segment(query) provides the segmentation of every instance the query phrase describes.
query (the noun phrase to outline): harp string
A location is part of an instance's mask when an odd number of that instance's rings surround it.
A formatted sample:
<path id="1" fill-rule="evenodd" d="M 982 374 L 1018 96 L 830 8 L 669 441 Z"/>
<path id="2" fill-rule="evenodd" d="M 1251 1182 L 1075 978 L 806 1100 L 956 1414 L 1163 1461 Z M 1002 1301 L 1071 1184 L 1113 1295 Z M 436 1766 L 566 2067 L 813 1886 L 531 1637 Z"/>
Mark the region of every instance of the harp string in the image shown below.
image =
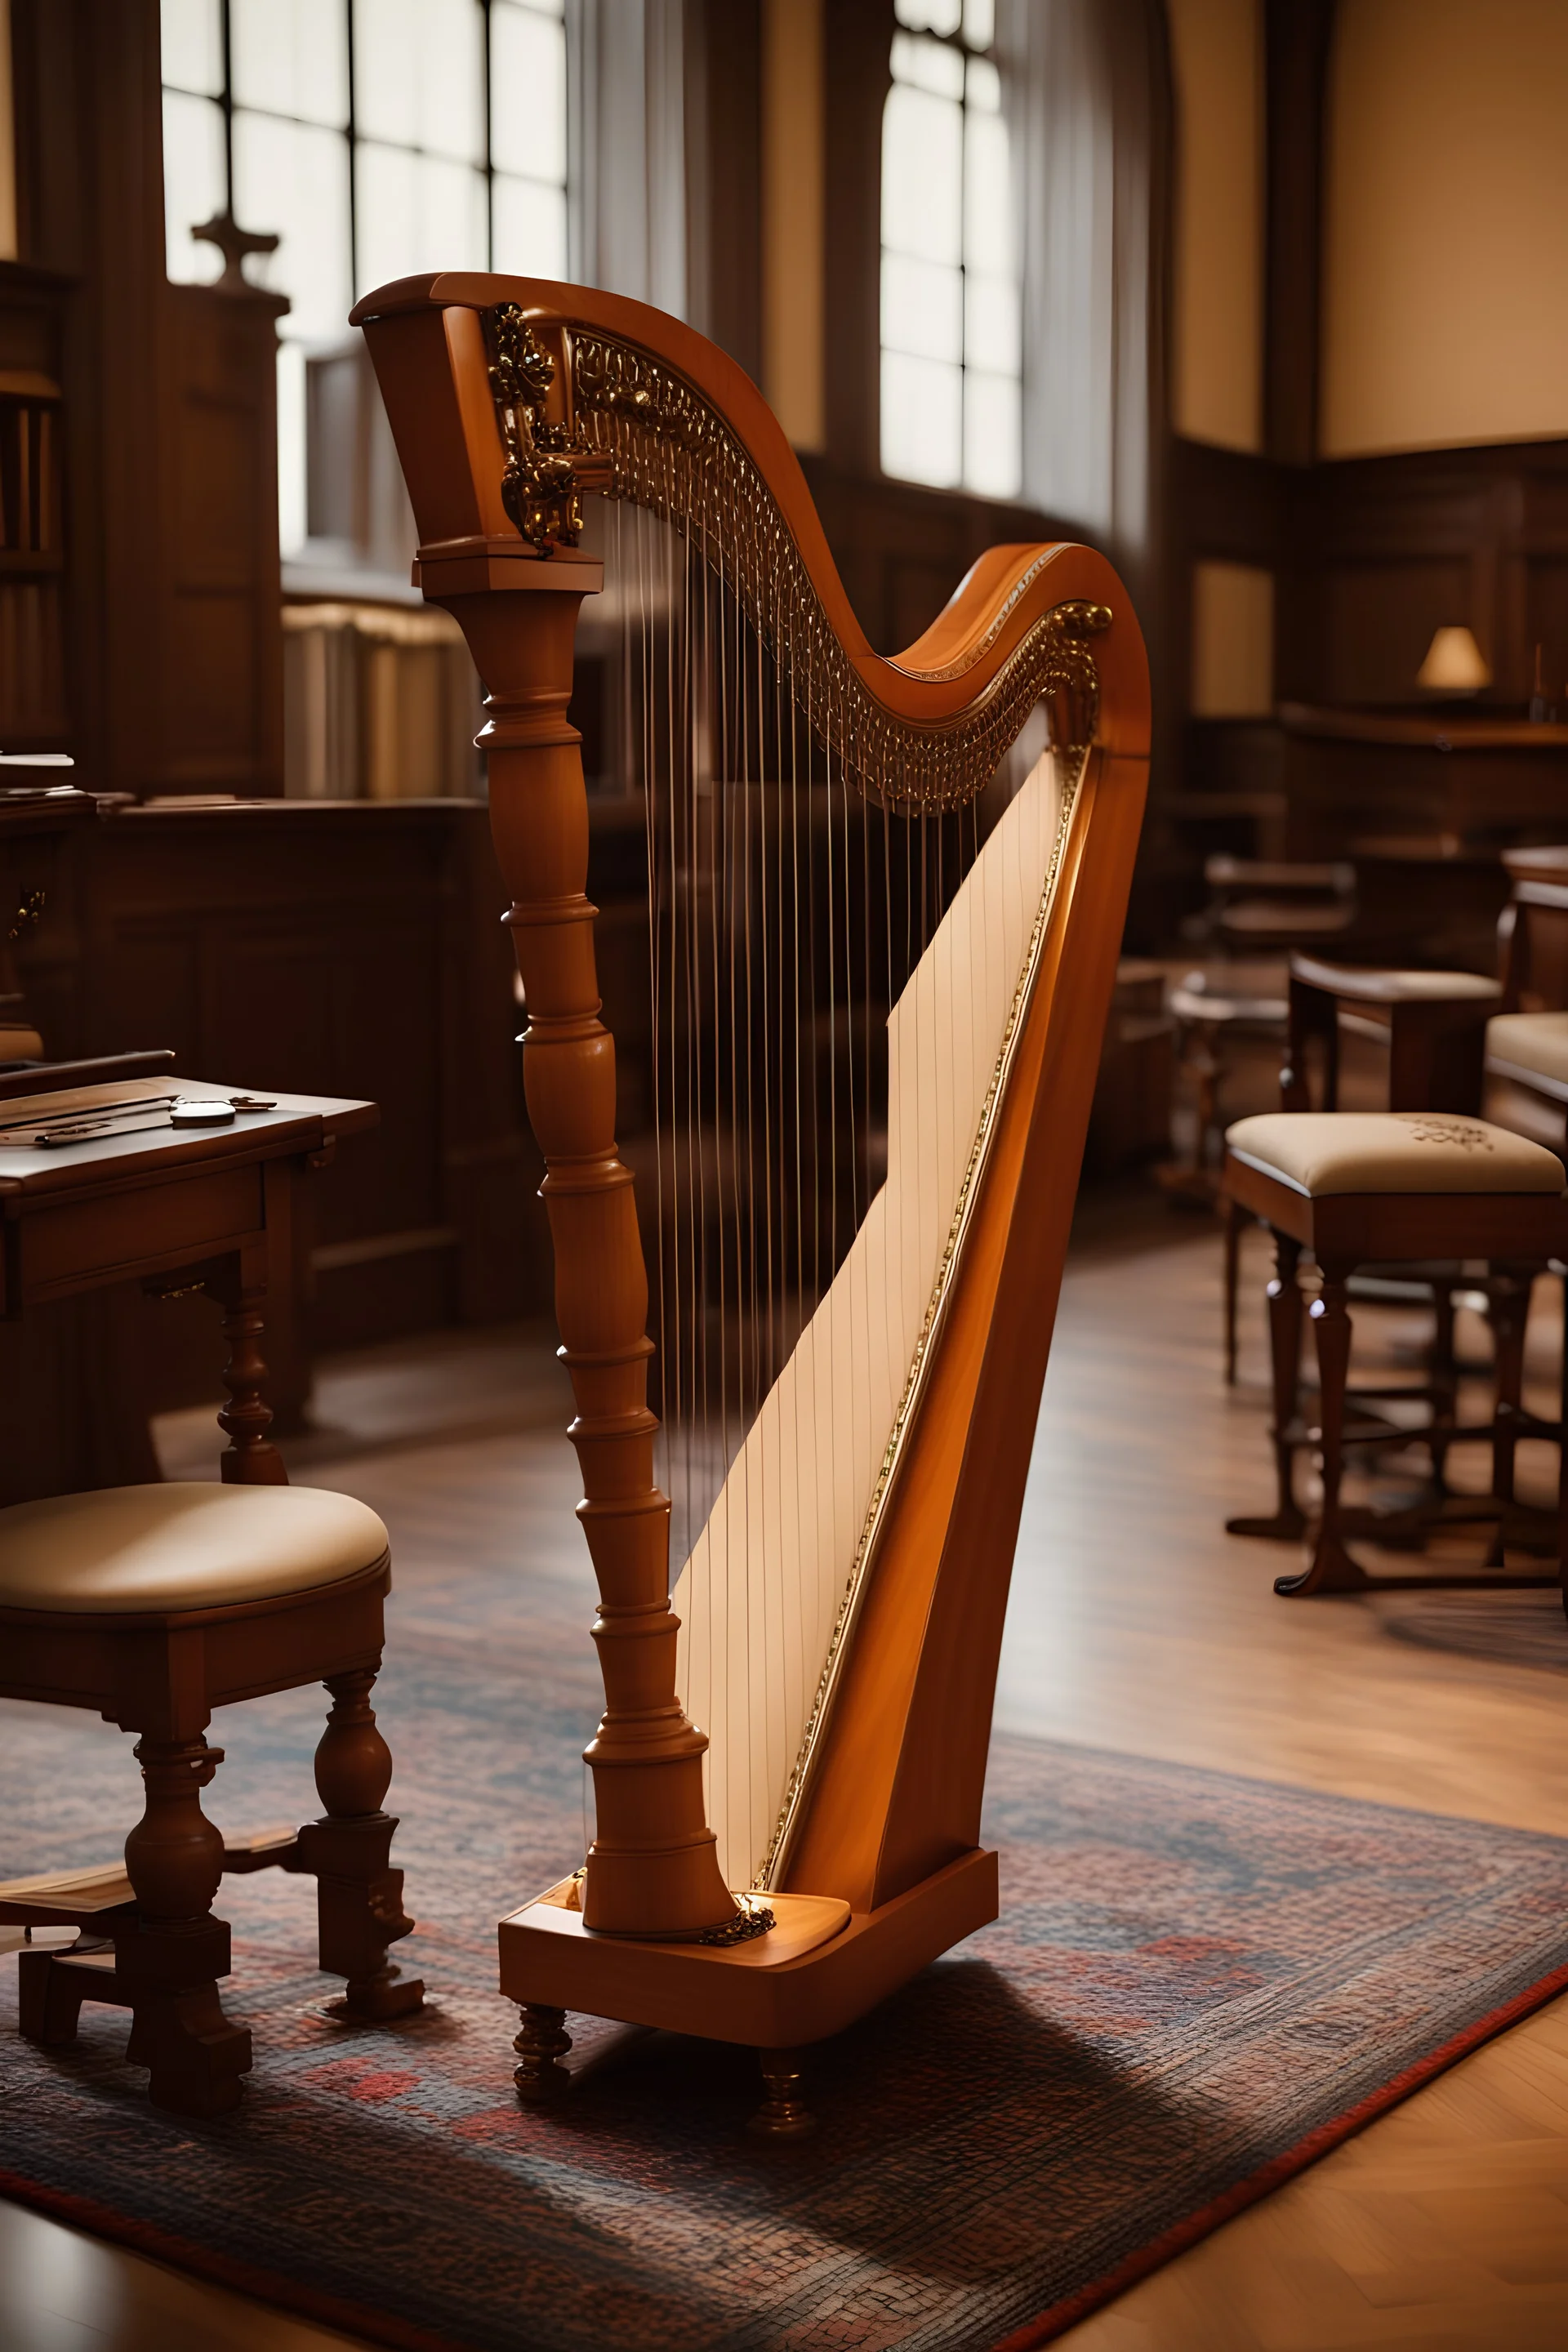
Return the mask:
<path id="1" fill-rule="evenodd" d="M 888 1176 L 888 1021 L 1007 796 L 1004 782 L 959 814 L 910 814 L 864 797 L 847 756 L 831 698 L 823 697 L 782 611 L 788 591 L 771 557 L 744 609 L 683 471 L 672 467 L 663 488 L 669 523 L 640 503 L 609 501 L 604 540 L 616 583 L 617 715 L 627 790 L 640 794 L 647 875 L 646 1101 L 655 1134 L 630 1141 L 649 1266 L 659 1479 L 671 1497 L 671 1579 L 689 1561 L 685 1676 L 723 1711 L 715 1723 L 684 1686 L 681 1695 L 725 1757 L 714 1802 L 737 1822 L 756 1817 L 820 1675 L 814 1629 L 836 1608 L 845 1563 L 835 1562 L 831 1536 L 866 1457 L 882 1449 L 868 1369 L 889 1362 L 903 1327 L 901 1258 L 931 1225 L 957 1144 L 937 1104 L 954 1091 L 973 1026 L 934 1022 L 921 989 L 907 1004 L 907 1050 L 920 1080 L 910 1106 L 917 1187 L 881 1224 L 871 1276 L 847 1294 L 840 1344 L 816 1313 Z M 777 1443 L 752 1450 L 745 1443 L 803 1334 L 828 1408 L 825 1426 L 808 1409 L 809 1373 L 783 1396 Z M 811 1579 L 725 1578 L 725 1554 L 737 1545 L 758 1559 L 804 1551 Z M 993 946 L 981 926 L 968 936 L 969 994 L 982 996 Z M 819 1443 L 823 1455 L 805 1485 L 789 1468 Z M 762 1766 L 750 1729 L 766 1723 Z M 622 1101 L 638 1099 L 628 1070 Z"/>

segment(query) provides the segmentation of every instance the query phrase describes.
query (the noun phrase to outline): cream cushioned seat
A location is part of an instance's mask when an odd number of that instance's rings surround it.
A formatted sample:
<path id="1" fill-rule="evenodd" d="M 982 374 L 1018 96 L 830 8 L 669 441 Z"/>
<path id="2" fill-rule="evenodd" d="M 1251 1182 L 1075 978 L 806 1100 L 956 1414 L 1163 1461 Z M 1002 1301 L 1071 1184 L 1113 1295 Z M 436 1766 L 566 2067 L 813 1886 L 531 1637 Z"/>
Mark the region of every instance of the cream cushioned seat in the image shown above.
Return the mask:
<path id="1" fill-rule="evenodd" d="M 1568 1085 L 1568 1012 L 1497 1014 L 1487 1024 L 1487 1052 L 1489 1062 L 1531 1076 L 1540 1076 Z"/>
<path id="2" fill-rule="evenodd" d="M 125 1486 L 47 1498 L 0 1509 L 0 1606 L 100 1613 L 216 1607 L 301 1592 L 334 1582 L 373 1565 L 388 1549 L 387 1532 L 376 1514 L 352 1497 L 321 1489 L 185 1483 Z"/>
<path id="3" fill-rule="evenodd" d="M 1227 1129 L 1226 1147 L 1238 1160 L 1310 1198 L 1350 1193 L 1525 1193 L 1562 1195 L 1568 1187 L 1562 1161 L 1542 1147 L 1481 1119 L 1451 1113 L 1277 1112 L 1246 1118 Z"/>
<path id="4" fill-rule="evenodd" d="M 1480 1002 L 1498 999 L 1502 992 L 1499 981 L 1470 972 L 1338 966 L 1302 955 L 1295 960 L 1293 973 L 1303 981 L 1360 1001 L 1378 1003 Z"/>

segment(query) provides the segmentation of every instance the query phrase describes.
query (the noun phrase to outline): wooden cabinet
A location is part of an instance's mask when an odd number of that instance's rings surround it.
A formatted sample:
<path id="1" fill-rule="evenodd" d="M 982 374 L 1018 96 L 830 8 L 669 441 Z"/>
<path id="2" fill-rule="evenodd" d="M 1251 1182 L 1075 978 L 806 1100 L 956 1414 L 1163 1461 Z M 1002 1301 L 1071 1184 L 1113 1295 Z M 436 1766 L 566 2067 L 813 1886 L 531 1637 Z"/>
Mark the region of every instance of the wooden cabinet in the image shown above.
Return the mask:
<path id="1" fill-rule="evenodd" d="M 447 799 L 425 802 L 106 804 L 97 821 L 57 836 L 48 855 L 49 918 L 17 946 L 18 972 L 55 1057 L 172 1046 L 179 1075 L 288 1093 L 362 1097 L 380 1105 L 380 1128 L 346 1142 L 308 1196 L 311 1227 L 298 1238 L 307 1349 L 276 1397 L 285 1422 L 302 1406 L 311 1352 L 353 1347 L 450 1322 L 506 1319 L 546 1308 L 551 1292 L 536 1155 L 522 1104 L 511 955 L 500 919 L 506 902 L 481 803 Z M 146 1305 L 141 1317 L 150 1410 L 216 1393 L 210 1308 L 195 1300 Z"/>

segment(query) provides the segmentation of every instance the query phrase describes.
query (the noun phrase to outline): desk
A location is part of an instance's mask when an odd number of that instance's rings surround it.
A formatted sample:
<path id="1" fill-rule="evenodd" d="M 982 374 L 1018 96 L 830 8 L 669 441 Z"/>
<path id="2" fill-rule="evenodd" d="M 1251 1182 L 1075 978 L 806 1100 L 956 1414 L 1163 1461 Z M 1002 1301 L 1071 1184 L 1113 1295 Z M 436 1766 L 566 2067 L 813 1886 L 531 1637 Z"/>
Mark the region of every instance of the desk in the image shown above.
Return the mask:
<path id="1" fill-rule="evenodd" d="M 1558 833 L 1568 814 L 1568 727 L 1486 716 L 1472 709 L 1435 710 L 1416 716 L 1322 709 L 1281 705 L 1284 787 L 1288 797 L 1289 855 L 1300 857 L 1340 856 L 1352 835 L 1450 835 L 1467 845 L 1500 847 L 1540 829 Z"/>
<path id="2" fill-rule="evenodd" d="M 225 1480 L 242 1483 L 287 1483 L 284 1465 L 267 1435 L 272 1416 L 263 1396 L 266 1370 L 261 1349 L 270 1259 L 289 1263 L 295 1187 L 309 1170 L 328 1165 L 338 1138 L 361 1132 L 378 1121 L 376 1106 L 360 1101 L 278 1094 L 266 1110 L 235 1112 L 233 1126 L 180 1130 L 164 1124 L 135 1130 L 142 1103 L 149 1118 L 163 1118 L 171 1095 L 225 1102 L 235 1090 L 210 1083 L 144 1076 L 65 1092 L 36 1092 L 0 1102 L 0 1315 L 14 1321 L 34 1306 L 132 1281 L 154 1293 L 202 1289 L 218 1304 L 230 1358 L 222 1378 L 229 1399 L 216 1418 L 230 1441 L 219 1465 Z M 69 1114 L 102 1117 L 109 1103 L 131 1107 L 120 1115 L 128 1131 L 39 1149 L 16 1132 Z M 0 1450 L 0 1493 L 8 1467 Z"/>

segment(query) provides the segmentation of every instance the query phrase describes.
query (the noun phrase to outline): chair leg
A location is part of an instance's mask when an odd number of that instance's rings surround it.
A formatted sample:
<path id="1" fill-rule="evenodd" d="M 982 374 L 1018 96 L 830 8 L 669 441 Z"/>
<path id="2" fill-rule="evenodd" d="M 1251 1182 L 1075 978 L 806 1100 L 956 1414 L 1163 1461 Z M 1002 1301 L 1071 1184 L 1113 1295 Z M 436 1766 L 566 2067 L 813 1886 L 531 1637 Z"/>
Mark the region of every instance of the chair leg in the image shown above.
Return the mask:
<path id="1" fill-rule="evenodd" d="M 1492 1439 L 1492 1493 L 1503 1510 L 1514 1500 L 1519 1419 L 1522 1391 L 1524 1349 L 1532 1279 L 1532 1268 L 1494 1265 L 1489 1286 L 1489 1316 L 1494 1338 L 1496 1390 Z M 1504 1558 L 1504 1527 L 1500 1515 L 1488 1565 L 1501 1565 Z"/>
<path id="2" fill-rule="evenodd" d="M 1287 1234 L 1275 1229 L 1276 1272 L 1267 1287 L 1273 1400 L 1272 1440 L 1276 1463 L 1277 1505 L 1272 1516 L 1235 1517 L 1226 1521 L 1227 1532 L 1269 1539 L 1300 1540 L 1307 1522 L 1293 1495 L 1293 1467 L 1298 1441 L 1298 1414 L 1300 1378 L 1301 1297 L 1298 1276 L 1301 1245 Z"/>
<path id="3" fill-rule="evenodd" d="M 423 1981 L 405 1979 L 386 1957 L 389 1945 L 412 1932 L 414 1924 L 402 1906 L 403 1872 L 390 1867 L 390 1846 L 398 1821 L 380 1809 L 392 1776 L 392 1758 L 368 1700 L 375 1672 L 362 1669 L 327 1679 L 333 1703 L 315 1757 L 315 1778 L 326 1815 L 300 1830 L 299 1866 L 315 1875 L 318 1887 L 319 1964 L 323 1971 L 347 1979 L 342 2013 L 368 2021 L 382 2021 L 416 2012 L 423 2006 Z"/>
<path id="4" fill-rule="evenodd" d="M 201 1738 L 182 1741 L 143 1736 L 135 1749 L 145 1784 L 144 1814 L 126 1842 L 126 1864 L 138 1908 L 136 1920 L 115 1934 L 114 1986 L 109 1996 L 127 2002 L 133 2013 L 127 2058 L 150 2070 L 149 2096 L 154 2105 L 180 2113 L 208 2117 L 237 2106 L 251 2060 L 250 2034 L 226 2019 L 217 1983 L 230 1969 L 229 1929 L 210 1912 L 222 1873 L 222 1834 L 202 1813 L 199 1790 L 210 1780 L 223 1754 Z"/>
<path id="5" fill-rule="evenodd" d="M 1457 1423 L 1458 1370 L 1455 1349 L 1456 1316 L 1452 1289 L 1447 1282 L 1440 1280 L 1434 1285 L 1434 1333 L 1430 1361 L 1430 1384 L 1433 1391 L 1432 1418 L 1426 1435 L 1436 1492 L 1439 1499 L 1447 1495 L 1447 1461 L 1451 1437 Z"/>
<path id="6" fill-rule="evenodd" d="M 1224 1339 L 1225 1383 L 1228 1388 L 1236 1385 L 1237 1363 L 1237 1330 L 1240 1236 L 1247 1214 L 1237 1202 L 1227 1198 L 1224 1203 Z"/>
<path id="7" fill-rule="evenodd" d="M 1352 1265 L 1342 1262 L 1322 1263 L 1322 1290 L 1311 1308 L 1320 1372 L 1323 1503 L 1312 1561 L 1305 1573 L 1275 1580 L 1275 1591 L 1284 1597 L 1303 1597 L 1318 1593 L 1360 1591 L 1373 1581 L 1346 1550 L 1342 1537 L 1340 1493 L 1343 1465 L 1342 1437 L 1351 1339 L 1347 1289 Z"/>

